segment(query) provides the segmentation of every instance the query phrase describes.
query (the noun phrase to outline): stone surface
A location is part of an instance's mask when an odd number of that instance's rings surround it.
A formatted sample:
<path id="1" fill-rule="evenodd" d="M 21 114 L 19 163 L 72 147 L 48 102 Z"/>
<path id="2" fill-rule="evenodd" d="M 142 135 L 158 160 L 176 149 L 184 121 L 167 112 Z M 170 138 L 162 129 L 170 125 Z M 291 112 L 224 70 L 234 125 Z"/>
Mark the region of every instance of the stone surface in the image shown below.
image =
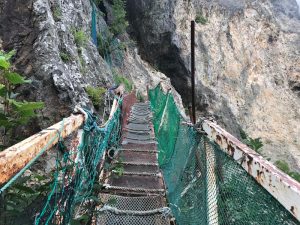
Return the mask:
<path id="1" fill-rule="evenodd" d="M 128 0 L 127 4 L 130 36 L 124 34 L 120 41 L 131 43 L 131 37 L 135 38 L 137 44 L 129 45 L 123 54 L 121 61 L 113 56 L 112 67 L 132 80 L 138 91 L 144 95 L 148 84 L 152 87 L 163 79 L 168 83 L 170 78 L 172 84 L 181 95 L 186 105 L 190 102 L 189 91 L 190 81 L 190 21 L 201 15 L 209 21 L 205 24 L 197 23 L 196 46 L 197 106 L 200 115 L 212 116 L 231 133 L 239 138 L 239 130 L 243 129 L 252 137 L 262 137 L 264 144 L 264 154 L 275 160 L 288 158 L 294 168 L 300 168 L 300 114 L 299 110 L 300 96 L 300 20 L 299 9 L 295 0 L 275 1 L 267 0 L 263 1 L 247 0 L 236 1 L 230 0 L 171 0 Z M 41 111 L 41 115 L 25 128 L 19 129 L 16 135 L 21 132 L 27 136 L 60 120 L 70 114 L 75 105 L 93 107 L 84 89 L 87 85 L 109 87 L 113 84 L 113 76 L 110 67 L 98 52 L 90 37 L 92 8 L 90 1 L 76 0 L 30 0 L 26 1 L 16 0 L 0 0 L 0 38 L 5 49 L 16 49 L 15 65 L 18 71 L 33 80 L 32 84 L 19 87 L 20 97 L 28 100 L 45 102 L 46 107 Z M 107 15 L 97 15 L 98 31 L 107 29 L 106 21 L 111 22 L 111 14 L 110 1 L 105 0 L 100 9 Z M 77 46 L 74 39 L 74 29 L 82 29 L 89 39 L 82 47 Z M 67 53 L 70 59 L 64 62 L 61 57 L 61 53 Z M 176 96 L 180 105 L 180 96 Z"/>
<path id="2" fill-rule="evenodd" d="M 3 48 L 6 50 L 17 49 L 17 54 L 14 60 L 17 70 L 33 81 L 32 84 L 19 87 L 20 97 L 28 100 L 45 102 L 45 108 L 41 111 L 41 115 L 28 126 L 18 129 L 16 135 L 28 136 L 41 129 L 49 126 L 68 116 L 76 105 L 93 109 L 92 104 L 84 88 L 88 86 L 99 86 L 109 88 L 114 84 L 112 69 L 115 69 L 134 81 L 136 87 L 145 95 L 147 83 L 155 77 L 166 77 L 157 72 L 141 59 L 133 47 L 128 47 L 121 62 L 113 54 L 111 66 L 102 58 L 92 41 L 91 34 L 92 6 L 89 1 L 79 0 L 31 0 L 27 1 L 13 0 L 9 1 L 0 0 L 1 11 L 0 18 L 0 38 L 3 42 Z M 107 16 L 102 17 L 102 12 L 97 11 L 97 31 L 101 32 L 108 29 L 106 22 Z M 88 39 L 80 46 L 75 43 L 74 30 L 82 30 Z M 108 2 L 102 11 L 110 11 Z M 68 56 L 67 60 L 62 59 L 62 53 Z M 131 42 L 129 37 L 125 35 L 125 41 Z"/>
<path id="3" fill-rule="evenodd" d="M 4 12 L 0 17 L 0 37 L 3 41 L 4 48 L 8 50 L 13 48 L 17 50 L 16 60 L 16 66 L 19 71 L 34 82 L 26 87 L 19 88 L 24 98 L 45 102 L 46 107 L 42 111 L 42 115 L 39 121 L 39 126 L 43 128 L 48 126 L 59 120 L 64 116 L 68 116 L 73 109 L 75 105 L 91 107 L 91 103 L 84 89 L 85 86 L 103 86 L 112 82 L 112 77 L 111 72 L 108 66 L 98 53 L 97 49 L 91 41 L 90 35 L 91 13 L 91 6 L 89 1 L 73 0 L 75 1 L 51 1 L 45 0 L 25 1 L 0 1 L 4 6 Z M 74 29 L 82 29 L 86 34 L 88 39 L 82 47 L 77 46 L 74 39 Z M 69 60 L 64 62 L 61 57 L 62 53 L 68 54 Z"/>
<path id="4" fill-rule="evenodd" d="M 263 153 L 274 161 L 278 159 L 288 160 L 294 169 L 299 169 L 300 163 L 300 97 L 299 93 L 300 75 L 300 17 L 298 7 L 295 0 L 279 1 L 264 0 L 266 1 L 244 0 L 240 1 L 226 0 L 193 0 L 189 1 L 179 0 L 170 1 L 166 0 L 155 1 L 147 0 L 127 0 L 128 10 L 131 26 L 131 34 L 135 36 L 139 45 L 142 57 L 158 68 L 170 78 L 172 83 L 182 96 L 185 103 L 191 102 L 188 94 L 190 71 L 190 21 L 201 15 L 209 21 L 205 24 L 197 23 L 196 28 L 196 61 L 197 91 L 197 105 L 200 115 L 214 116 L 219 123 L 235 136 L 240 137 L 239 130 L 243 128 L 252 138 L 261 137 L 264 144 Z"/>

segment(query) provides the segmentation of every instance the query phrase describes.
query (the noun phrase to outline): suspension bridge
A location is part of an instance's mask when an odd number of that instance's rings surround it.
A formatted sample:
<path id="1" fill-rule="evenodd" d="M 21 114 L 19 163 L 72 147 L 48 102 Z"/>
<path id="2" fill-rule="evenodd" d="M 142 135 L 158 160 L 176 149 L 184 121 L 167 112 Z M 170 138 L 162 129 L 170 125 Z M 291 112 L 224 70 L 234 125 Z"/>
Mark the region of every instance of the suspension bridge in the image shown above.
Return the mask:
<path id="1" fill-rule="evenodd" d="M 191 225 L 293 225 L 300 224 L 300 184 L 279 170 L 257 153 L 246 146 L 212 121 L 204 120 L 195 125 L 190 122 L 180 108 L 179 99 L 170 85 L 162 82 L 148 91 L 148 101 L 138 102 L 134 94 L 130 94 L 115 98 L 112 107 L 108 121 L 102 125 L 97 124 L 97 118 L 88 111 L 78 108 L 77 113 L 0 153 L 0 177 L 1 211 L 0 224 L 26 224 L 16 218 L 18 214 L 9 214 L 13 209 L 13 198 L 8 198 L 24 179 L 24 173 L 33 166 L 48 150 L 55 149 L 58 153 L 50 187 L 38 208 L 33 206 L 30 219 L 31 224 L 61 224 L 130 225 L 162 225 L 166 224 Z M 31 183 L 24 183 L 30 187 Z"/>

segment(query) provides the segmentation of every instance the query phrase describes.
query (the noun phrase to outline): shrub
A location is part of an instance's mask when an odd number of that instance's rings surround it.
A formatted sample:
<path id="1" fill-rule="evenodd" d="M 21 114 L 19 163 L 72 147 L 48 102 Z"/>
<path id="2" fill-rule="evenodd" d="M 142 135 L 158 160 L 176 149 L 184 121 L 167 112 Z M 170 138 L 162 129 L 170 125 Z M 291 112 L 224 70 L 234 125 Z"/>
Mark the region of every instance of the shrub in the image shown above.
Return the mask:
<path id="1" fill-rule="evenodd" d="M 54 21 L 56 21 L 56 22 L 61 20 L 62 16 L 62 12 L 59 6 L 56 6 L 54 7 L 52 12 Z"/>
<path id="2" fill-rule="evenodd" d="M 88 37 L 83 30 L 73 30 L 73 34 L 77 47 L 84 47 L 86 44 L 88 40 Z"/>
<path id="3" fill-rule="evenodd" d="M 62 60 L 62 61 L 66 63 L 67 62 L 71 61 L 71 55 L 68 53 L 64 51 L 61 51 L 60 53 L 60 57 Z"/>
<path id="4" fill-rule="evenodd" d="M 110 35 L 106 35 L 106 37 L 100 33 L 98 33 L 97 37 L 98 47 L 98 51 L 100 55 L 104 58 L 112 53 L 112 36 Z"/>
<path id="5" fill-rule="evenodd" d="M 290 176 L 294 179 L 298 181 L 299 183 L 300 181 L 300 174 L 297 172 L 290 172 L 289 175 Z"/>
<path id="6" fill-rule="evenodd" d="M 196 24 L 197 23 L 201 23 L 200 24 L 204 25 L 208 22 L 207 18 L 206 18 L 201 14 L 203 13 L 198 13 L 195 19 Z"/>
<path id="7" fill-rule="evenodd" d="M 114 37 L 108 32 L 104 32 L 104 34 L 100 34 L 100 32 L 97 36 L 98 44 L 98 51 L 101 56 L 106 59 L 106 57 L 107 57 L 114 53 L 117 55 L 121 53 L 121 54 L 123 53 L 120 51 L 124 51 L 126 49 L 127 45 L 126 43 L 120 41 L 115 37 Z"/>
<path id="8" fill-rule="evenodd" d="M 262 144 L 261 138 L 258 138 L 254 139 L 250 137 L 248 137 L 247 141 L 246 139 L 246 144 L 255 151 L 259 153 L 261 152 L 261 148 L 263 147 L 263 142 Z"/>
<path id="9" fill-rule="evenodd" d="M 125 86 L 126 91 L 129 92 L 133 89 L 133 85 L 132 81 L 129 80 L 125 77 L 121 75 L 115 70 L 113 70 L 113 72 L 114 80 L 117 85 L 124 84 Z"/>
<path id="10" fill-rule="evenodd" d="M 279 168 L 277 169 L 279 169 L 285 173 L 287 173 L 287 175 L 290 171 L 290 169 L 288 163 L 282 160 L 279 160 L 275 162 L 275 166 Z"/>
<path id="11" fill-rule="evenodd" d="M 275 162 L 275 166 L 283 172 L 287 174 L 291 177 L 299 182 L 300 182 L 300 174 L 298 172 L 290 171 L 290 168 L 287 162 L 282 160 L 279 160 Z"/>
<path id="12" fill-rule="evenodd" d="M 88 86 L 87 88 L 86 86 L 86 91 L 89 96 L 90 97 L 95 108 L 98 109 L 104 104 L 104 100 L 103 95 L 105 94 L 106 90 L 105 88 L 101 87 L 94 87 Z"/>
<path id="13" fill-rule="evenodd" d="M 127 20 L 126 19 L 126 12 L 125 8 L 126 6 L 124 0 L 113 0 L 112 11 L 113 17 L 113 21 L 110 27 L 110 31 L 116 36 L 124 33 L 129 24 Z"/>
<path id="14" fill-rule="evenodd" d="M 261 153 L 261 149 L 263 146 L 263 142 L 262 144 L 261 138 L 258 138 L 254 139 L 248 136 L 245 131 L 241 130 L 240 131 L 240 135 L 243 140 L 243 143 L 247 145 L 249 147 L 255 151 L 259 153 Z"/>
<path id="15" fill-rule="evenodd" d="M 10 62 L 11 57 L 16 53 L 13 51 L 6 53 L 0 50 L 0 127 L 5 128 L 5 133 L 10 132 L 14 128 L 19 125 L 25 125 L 31 118 L 36 116 L 35 110 L 40 109 L 44 107 L 44 102 L 35 102 L 19 101 L 15 98 L 18 96 L 18 93 L 13 93 L 16 86 L 28 83 L 31 83 L 31 80 L 27 80 L 19 74 L 13 71 L 12 66 Z"/>

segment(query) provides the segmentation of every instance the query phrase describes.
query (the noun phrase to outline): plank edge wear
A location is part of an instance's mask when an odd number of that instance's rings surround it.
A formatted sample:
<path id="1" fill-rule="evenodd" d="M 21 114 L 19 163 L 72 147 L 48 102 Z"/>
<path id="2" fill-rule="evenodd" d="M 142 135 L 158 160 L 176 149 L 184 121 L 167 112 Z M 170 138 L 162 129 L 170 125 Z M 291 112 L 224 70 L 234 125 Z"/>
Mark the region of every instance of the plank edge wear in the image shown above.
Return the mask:
<path id="1" fill-rule="evenodd" d="M 216 124 L 208 120 L 204 120 L 202 127 L 204 131 L 207 135 L 210 140 L 216 142 L 220 147 L 222 151 L 232 158 L 242 166 L 246 172 L 256 180 L 258 184 L 262 186 L 266 190 L 284 207 L 300 222 L 300 183 L 281 171 L 275 166 L 270 162 L 266 160 L 260 155 L 258 153 L 251 149 L 229 133 Z"/>
<path id="2" fill-rule="evenodd" d="M 62 138 L 65 138 L 78 129 L 84 122 L 84 115 L 80 114 L 76 115 L 72 115 L 64 120 L 57 123 L 52 126 L 47 128 L 32 136 L 12 146 L 1 152 L 0 153 L 0 186 L 6 182 L 18 172 L 31 160 L 45 147 L 47 146 L 47 150 L 53 147 L 58 141 L 58 137 L 59 131 Z M 54 138 L 51 144 L 47 142 Z"/>

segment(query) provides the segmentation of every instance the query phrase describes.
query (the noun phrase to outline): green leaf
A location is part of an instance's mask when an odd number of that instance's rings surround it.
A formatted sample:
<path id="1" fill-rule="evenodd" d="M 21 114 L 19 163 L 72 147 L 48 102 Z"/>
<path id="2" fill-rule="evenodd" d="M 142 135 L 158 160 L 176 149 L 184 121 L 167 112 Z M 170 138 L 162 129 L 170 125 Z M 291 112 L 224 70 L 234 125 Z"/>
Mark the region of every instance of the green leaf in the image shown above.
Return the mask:
<path id="1" fill-rule="evenodd" d="M 23 176 L 19 178 L 18 179 L 17 184 L 21 184 L 27 182 L 29 179 L 30 181 L 30 176 Z"/>
<path id="2" fill-rule="evenodd" d="M 246 139 L 246 144 L 251 148 L 257 152 L 259 153 L 262 151 L 259 149 L 263 147 L 263 142 L 262 144 L 261 138 L 258 138 L 254 139 L 250 137 L 248 137 L 247 141 Z"/>
<path id="3" fill-rule="evenodd" d="M 20 184 L 16 184 L 15 186 L 14 184 L 14 188 L 15 188 L 25 193 L 31 194 L 35 194 L 36 193 L 35 190 L 34 190 L 31 188 Z"/>
<path id="4" fill-rule="evenodd" d="M 0 84 L 0 96 L 5 97 L 7 92 L 6 86 L 2 84 Z"/>
<path id="5" fill-rule="evenodd" d="M 289 166 L 287 162 L 283 160 L 278 160 L 275 162 L 275 166 L 282 171 L 283 171 L 283 172 L 288 174 L 290 171 L 290 170 Z"/>
<path id="6" fill-rule="evenodd" d="M 0 68 L 5 70 L 9 68 L 10 66 L 9 60 L 8 62 L 4 56 L 0 56 Z"/>
<path id="7" fill-rule="evenodd" d="M 38 181 L 42 181 L 48 178 L 44 175 L 34 174 L 34 176 Z"/>
<path id="8" fill-rule="evenodd" d="M 37 188 L 36 190 L 41 193 L 48 193 L 51 189 L 51 187 L 52 181 L 50 181 L 45 184 L 38 187 Z"/>
<path id="9" fill-rule="evenodd" d="M 0 114 L 0 126 L 2 126 L 6 128 L 8 128 L 12 127 L 13 124 L 11 122 L 9 118 L 9 116 L 8 118 L 5 114 L 1 113 Z"/>
<path id="10" fill-rule="evenodd" d="M 115 206 L 117 203 L 117 199 L 115 197 L 111 197 L 108 201 L 107 204 L 111 206 Z"/>
<path id="11" fill-rule="evenodd" d="M 4 57 L 7 59 L 5 60 L 10 60 L 16 53 L 16 51 L 15 50 L 11 50 L 11 51 L 5 54 L 4 53 Z"/>
<path id="12" fill-rule="evenodd" d="M 248 137 L 248 136 L 244 130 L 240 129 L 240 135 L 242 139 L 247 139 Z"/>
<path id="13" fill-rule="evenodd" d="M 290 176 L 296 180 L 296 181 L 300 182 L 300 174 L 297 172 L 291 172 L 287 174 L 289 174 L 289 176 Z"/>
<path id="14" fill-rule="evenodd" d="M 19 102 L 11 99 L 9 100 L 11 104 L 13 104 L 18 112 L 32 110 L 40 109 L 44 107 L 44 103 L 42 102 L 29 102 L 23 101 L 25 102 Z"/>
<path id="15" fill-rule="evenodd" d="M 13 72 L 8 72 L 4 74 L 5 78 L 12 84 L 14 85 L 21 84 L 30 83 L 33 81 L 29 80 L 25 80 L 24 77 L 23 77 L 17 73 Z"/>
<path id="16" fill-rule="evenodd" d="M 98 184 L 94 184 L 93 189 L 94 191 L 98 191 L 102 190 L 103 186 L 103 185 Z"/>

